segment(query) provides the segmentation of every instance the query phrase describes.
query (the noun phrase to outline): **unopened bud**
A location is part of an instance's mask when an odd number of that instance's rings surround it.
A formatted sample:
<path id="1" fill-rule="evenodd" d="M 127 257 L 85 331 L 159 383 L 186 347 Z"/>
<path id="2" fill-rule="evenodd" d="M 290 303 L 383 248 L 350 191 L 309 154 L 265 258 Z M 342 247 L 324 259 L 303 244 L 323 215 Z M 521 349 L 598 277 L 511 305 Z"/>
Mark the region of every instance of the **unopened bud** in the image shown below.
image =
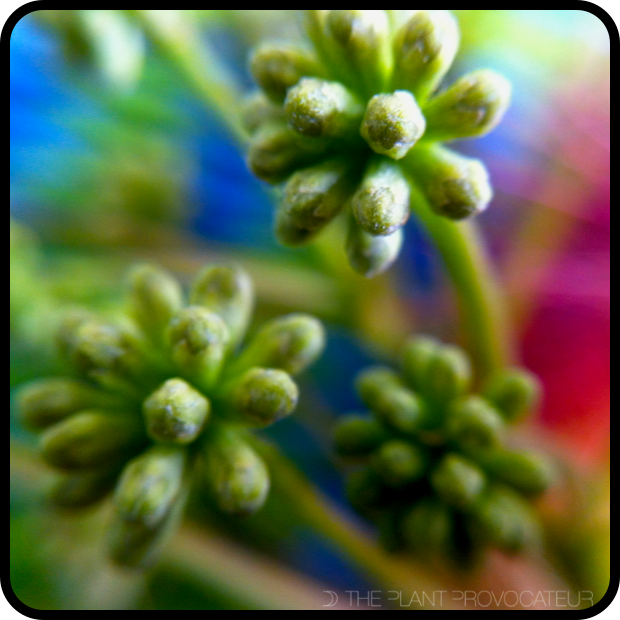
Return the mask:
<path id="1" fill-rule="evenodd" d="M 342 456 L 364 456 L 369 454 L 375 449 L 384 441 L 388 439 L 388 434 L 383 426 L 373 417 L 356 414 L 349 414 L 339 419 L 334 431 L 334 442 L 337 453 Z"/>
<path id="2" fill-rule="evenodd" d="M 426 458 L 420 448 L 408 442 L 399 440 L 392 440 L 382 444 L 373 456 L 372 465 L 386 483 L 392 487 L 400 487 L 419 479 L 424 474 L 427 464 Z"/>
<path id="3" fill-rule="evenodd" d="M 538 496 L 549 488 L 554 482 L 557 476 L 556 470 L 550 461 L 540 454 L 532 452 L 516 452 L 500 450 L 486 456 L 482 462 L 483 466 L 494 478 L 507 484 L 524 494 L 530 496 Z"/>
<path id="4" fill-rule="evenodd" d="M 472 381 L 472 370 L 470 360 L 463 350 L 455 346 L 442 346 L 437 351 L 434 357 L 429 363 L 423 393 L 436 404 L 445 404 L 465 394 L 470 388 Z"/>
<path id="5" fill-rule="evenodd" d="M 405 224 L 409 216 L 409 186 L 408 182 L 397 165 L 390 161 L 382 158 L 370 165 L 358 190 L 354 195 L 351 201 L 352 210 L 358 223 L 364 231 L 373 235 L 390 235 Z"/>
<path id="6" fill-rule="evenodd" d="M 268 100 L 262 92 L 258 92 L 249 96 L 242 104 L 242 124 L 248 133 L 253 134 L 262 126 L 275 121 L 280 121 L 284 119 L 283 113 L 282 109 Z"/>
<path id="7" fill-rule="evenodd" d="M 457 454 L 447 454 L 431 474 L 431 483 L 438 496 L 445 502 L 458 508 L 465 509 L 471 506 L 478 498 L 484 489 L 486 481 L 483 472 L 473 463 Z"/>
<path id="8" fill-rule="evenodd" d="M 401 365 L 404 378 L 413 389 L 420 392 L 424 391 L 428 374 L 428 368 L 430 363 L 435 357 L 442 344 L 435 338 L 424 336 L 417 336 L 407 341 L 403 351 Z"/>
<path id="9" fill-rule="evenodd" d="M 145 400 L 143 406 L 143 411 L 149 436 L 156 441 L 184 444 L 190 443 L 196 439 L 202 430 L 210 413 L 210 402 L 199 392 L 182 379 L 170 379 Z"/>
<path id="10" fill-rule="evenodd" d="M 400 27 L 394 39 L 393 50 L 395 60 L 392 87 L 411 91 L 421 101 L 426 99 L 437 87 L 453 63 L 459 44 L 459 33 L 457 23 L 449 11 L 442 10 L 420 11 L 414 12 L 407 22 Z"/>
<path id="11" fill-rule="evenodd" d="M 478 396 L 470 396 L 456 402 L 451 408 L 446 424 L 446 430 L 448 437 L 469 453 L 491 448 L 497 445 L 503 436 L 505 425 L 500 414 L 484 399 Z"/>
<path id="12" fill-rule="evenodd" d="M 355 271 L 367 278 L 371 278 L 387 271 L 398 257 L 403 243 L 403 236 L 402 229 L 398 229 L 393 233 L 387 236 L 373 235 L 366 232 L 355 221 L 351 220 L 346 245 L 346 251 L 350 265 Z"/>
<path id="13" fill-rule="evenodd" d="M 116 481 L 118 470 L 115 468 L 111 470 L 80 471 L 65 473 L 58 479 L 50 491 L 50 500 L 55 506 L 65 509 L 78 509 L 87 507 L 97 503 L 105 498 L 112 490 Z"/>
<path id="14" fill-rule="evenodd" d="M 511 85 L 504 77 L 490 70 L 480 70 L 459 79 L 455 84 L 431 100 L 424 108 L 427 127 L 425 138 L 436 141 L 442 141 L 482 136 L 488 133 L 500 122 L 510 103 Z"/>
<path id="15" fill-rule="evenodd" d="M 522 369 L 515 368 L 506 371 L 493 378 L 485 390 L 485 395 L 498 409 L 508 422 L 513 422 L 522 418 L 536 408 L 542 392 L 542 387 L 540 381 L 534 374 Z"/>
<path id="16" fill-rule="evenodd" d="M 412 150 L 409 160 L 410 168 L 434 212 L 454 220 L 460 220 L 480 213 L 486 209 L 493 195 L 486 168 L 480 161 L 466 157 L 438 145 L 426 146 Z"/>
<path id="17" fill-rule="evenodd" d="M 428 498 L 421 501 L 414 506 L 404 519 L 402 525 L 403 535 L 407 544 L 412 551 L 429 555 L 434 554 L 445 554 L 450 548 L 452 537 L 453 525 L 451 516 L 448 507 L 435 499 Z"/>
<path id="18" fill-rule="evenodd" d="M 413 95 L 407 91 L 400 90 L 390 94 L 379 94 L 374 96 L 368 104 L 361 128 L 361 134 L 373 151 L 380 155 L 385 155 L 396 160 L 402 159 L 412 148 L 424 134 L 426 126 L 426 121 Z"/>

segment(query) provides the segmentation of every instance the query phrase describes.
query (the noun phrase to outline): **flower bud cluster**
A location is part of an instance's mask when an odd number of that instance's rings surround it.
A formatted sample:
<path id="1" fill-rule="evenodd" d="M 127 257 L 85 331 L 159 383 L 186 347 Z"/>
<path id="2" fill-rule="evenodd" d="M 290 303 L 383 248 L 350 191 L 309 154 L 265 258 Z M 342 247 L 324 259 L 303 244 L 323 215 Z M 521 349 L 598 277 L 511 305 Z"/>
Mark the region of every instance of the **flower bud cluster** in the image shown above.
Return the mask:
<path id="1" fill-rule="evenodd" d="M 466 560 L 486 547 L 494 547 L 509 553 L 515 553 L 535 543 L 540 529 L 530 500 L 542 494 L 554 480 L 554 467 L 540 454 L 512 449 L 507 442 L 508 426 L 524 417 L 535 407 L 540 391 L 537 379 L 525 370 L 514 368 L 495 376 L 483 389 L 482 394 L 472 394 L 472 372 L 469 359 L 460 348 L 443 344 L 433 338 L 417 337 L 408 341 L 404 348 L 400 372 L 387 367 L 371 367 L 357 377 L 357 390 L 370 412 L 343 416 L 335 430 L 335 444 L 338 454 L 358 466 L 349 479 L 349 497 L 356 509 L 378 523 L 386 544 L 397 549 L 408 548 L 411 552 L 434 557 L 440 556 Z"/>
<path id="2" fill-rule="evenodd" d="M 84 311 L 73 311 L 65 318 L 58 332 L 58 346 L 71 370 L 71 376 L 44 380 L 25 386 L 19 398 L 22 419 L 28 427 L 41 432 L 41 450 L 44 460 L 61 474 L 51 496 L 57 504 L 70 509 L 92 505 L 113 492 L 114 521 L 111 525 L 111 555 L 118 564 L 143 565 L 151 562 L 182 513 L 191 483 L 206 483 L 221 510 L 237 515 L 249 515 L 262 507 L 269 493 L 270 477 L 266 465 L 252 446 L 249 429 L 266 427 L 293 413 L 299 398 L 298 388 L 293 378 L 314 362 L 324 347 L 324 331 L 319 321 L 305 314 L 292 314 L 268 321 L 242 346 L 254 307 L 251 281 L 242 270 L 223 266 L 207 266 L 194 281 L 187 303 L 180 285 L 171 275 L 151 265 L 142 265 L 131 273 L 127 310 L 122 321 L 111 323 Z"/>
<path id="3" fill-rule="evenodd" d="M 306 30 L 311 43 L 310 49 L 266 44 L 252 53 L 251 71 L 261 91 L 248 99 L 243 120 L 252 136 L 248 156 L 249 166 L 258 177 L 271 184 L 284 184 L 283 195 L 276 218 L 276 235 L 284 245 L 296 246 L 309 242 L 343 211 L 349 212 L 346 250 L 353 268 L 368 277 L 384 272 L 396 259 L 402 243 L 402 227 L 407 221 L 411 201 L 422 193 L 436 214 L 459 221 L 485 210 L 493 195 L 484 164 L 438 144 L 442 142 L 483 136 L 499 123 L 510 101 L 510 84 L 501 76 L 490 70 L 472 72 L 441 92 L 436 91 L 452 64 L 460 42 L 457 23 L 448 11 L 307 10 Z"/>

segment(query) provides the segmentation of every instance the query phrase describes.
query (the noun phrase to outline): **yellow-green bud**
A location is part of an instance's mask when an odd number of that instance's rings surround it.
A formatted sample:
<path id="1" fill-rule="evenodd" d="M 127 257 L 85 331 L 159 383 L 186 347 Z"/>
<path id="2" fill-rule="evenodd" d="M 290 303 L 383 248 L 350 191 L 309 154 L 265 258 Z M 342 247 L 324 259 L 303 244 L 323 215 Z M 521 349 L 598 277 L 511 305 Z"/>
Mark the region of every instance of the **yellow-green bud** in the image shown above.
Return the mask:
<path id="1" fill-rule="evenodd" d="M 374 409 L 383 397 L 389 392 L 403 388 L 403 385 L 399 374 L 390 368 L 382 366 L 372 366 L 361 371 L 356 378 L 355 383 L 356 390 L 362 400 L 369 408 Z"/>
<path id="2" fill-rule="evenodd" d="M 498 409 L 508 422 L 513 422 L 519 420 L 536 408 L 542 392 L 542 387 L 538 378 L 533 374 L 523 369 L 514 368 L 503 372 L 493 378 L 485 390 L 485 395 Z"/>
<path id="3" fill-rule="evenodd" d="M 451 543 L 453 526 L 452 519 L 449 509 L 443 504 L 435 499 L 426 498 L 415 505 L 403 520 L 402 528 L 404 537 L 407 544 L 414 552 L 428 554 L 444 554 L 449 550 Z"/>
<path id="4" fill-rule="evenodd" d="M 288 91 L 284 108 L 290 126 L 296 131 L 304 136 L 311 138 L 326 137 L 330 138 L 355 137 L 364 112 L 364 108 L 347 89 L 338 82 L 334 82 L 313 78 L 304 78 L 295 86 Z"/>
<path id="5" fill-rule="evenodd" d="M 398 229 L 390 235 L 384 236 L 368 234 L 352 219 L 349 225 L 346 247 L 347 257 L 352 268 L 357 272 L 367 278 L 371 278 L 385 272 L 396 260 L 400 252 L 403 241 L 402 229 Z"/>
<path id="6" fill-rule="evenodd" d="M 404 378 L 412 388 L 420 392 L 425 390 L 426 382 L 428 375 L 428 366 L 435 357 L 442 344 L 435 338 L 424 336 L 417 336 L 407 341 L 402 354 L 401 366 Z"/>
<path id="7" fill-rule="evenodd" d="M 538 496 L 549 488 L 554 482 L 557 475 L 556 468 L 543 455 L 533 452 L 515 452 L 500 450 L 484 457 L 481 463 L 492 477 L 509 485 L 524 494 L 530 496 Z"/>
<path id="8" fill-rule="evenodd" d="M 387 440 L 389 436 L 384 427 L 373 417 L 356 414 L 349 414 L 339 419 L 334 431 L 334 440 L 335 448 L 338 454 L 345 457 L 350 456 L 363 456 L 367 455 L 379 446 L 382 442 Z"/>
<path id="9" fill-rule="evenodd" d="M 243 422 L 258 427 L 266 427 L 291 414 L 297 405 L 299 393 L 297 386 L 288 373 L 276 369 L 252 368 L 243 374 L 235 383 L 230 392 L 231 403 Z"/>
<path id="10" fill-rule="evenodd" d="M 431 475 L 431 483 L 438 496 L 447 503 L 461 509 L 466 509 L 472 506 L 480 496 L 485 486 L 485 477 L 482 471 L 473 463 L 459 455 L 450 453 L 445 456 Z"/>
<path id="11" fill-rule="evenodd" d="M 470 388 L 472 381 L 472 370 L 470 360 L 463 350 L 455 346 L 442 346 L 437 351 L 433 358 L 428 364 L 426 380 L 422 392 L 437 404 L 445 404 L 465 394 Z"/>
<path id="12" fill-rule="evenodd" d="M 483 136 L 497 126 L 509 106 L 511 94 L 511 85 L 504 77 L 491 70 L 480 70 L 462 77 L 452 86 L 431 100 L 424 108 L 427 127 L 425 138 L 429 140 L 442 141 Z"/>
<path id="13" fill-rule="evenodd" d="M 168 330 L 168 338 L 172 351 L 172 358 L 177 368 L 191 380 L 196 382 L 199 386 L 211 387 L 219 376 L 230 339 L 229 329 L 219 315 L 200 306 L 189 306 L 181 311 L 170 323 Z"/>
<path id="14" fill-rule="evenodd" d="M 282 109 L 268 100 L 262 92 L 256 92 L 245 99 L 242 105 L 242 124 L 248 133 L 253 134 L 262 126 L 268 123 L 276 121 L 282 121 L 284 117 Z"/>
<path id="15" fill-rule="evenodd" d="M 408 160 L 412 173 L 435 213 L 457 221 L 480 213 L 486 209 L 493 195 L 486 168 L 480 161 L 466 157 L 438 145 L 421 145 L 412 150 Z"/>
<path id="16" fill-rule="evenodd" d="M 216 313 L 223 319 L 229 330 L 231 347 L 239 343 L 243 338 L 251 318 L 254 304 L 254 294 L 251 280 L 244 270 L 237 267 L 219 266 L 212 266 L 204 269 L 194 281 L 191 292 L 191 303 L 203 307 Z"/>
<path id="17" fill-rule="evenodd" d="M 76 509 L 88 507 L 104 499 L 112 490 L 116 481 L 118 470 L 115 468 L 111 470 L 80 471 L 62 474 L 50 490 L 50 500 L 56 507 L 67 509 Z"/>
<path id="18" fill-rule="evenodd" d="M 107 404 L 118 405 L 118 401 L 111 395 L 96 390 L 78 381 L 69 379 L 55 378 L 42 380 L 28 385 L 19 392 L 17 402 L 18 409 L 22 419 L 27 426 L 36 429 L 46 428 L 81 410 L 93 407 L 103 406 Z"/>
<path id="19" fill-rule="evenodd" d="M 435 89 L 448 71 L 454 60 L 459 44 L 459 36 L 458 25 L 449 11 L 440 10 L 420 11 L 414 12 L 407 22 L 400 27 L 394 39 L 393 50 L 395 60 L 392 87 L 411 91 L 419 101 L 426 99 Z"/>
<path id="20" fill-rule="evenodd" d="M 176 446 L 157 445 L 126 464 L 115 491 L 114 502 L 117 513 L 123 520 L 142 524 L 150 528 L 160 524 L 170 512 L 181 491 L 186 460 L 185 450 Z"/>
<path id="21" fill-rule="evenodd" d="M 409 216 L 409 200 L 410 194 L 408 182 L 397 165 L 388 160 L 381 158 L 369 165 L 363 180 L 351 201 L 351 207 L 358 224 L 368 233 L 374 235 L 391 235 L 406 222 Z"/>
<path id="22" fill-rule="evenodd" d="M 208 479 L 217 500 L 218 505 L 222 511 L 241 516 L 253 514 L 262 507 L 267 498 L 270 486 L 269 473 L 265 464 L 256 452 L 240 435 L 231 428 L 218 427 L 212 430 L 205 447 Z"/>
<path id="23" fill-rule="evenodd" d="M 129 415 L 114 414 L 95 410 L 88 410 L 74 415 L 49 428 L 41 437 L 42 455 L 50 465 L 63 469 L 92 469 L 105 466 L 128 455 L 144 441 L 139 420 Z"/>
<path id="24" fill-rule="evenodd" d="M 159 345 L 163 343 L 165 330 L 172 317 L 181 310 L 183 302 L 183 295 L 180 285 L 171 275 L 156 267 L 148 265 L 140 265 L 130 273 L 130 305 L 133 316 L 146 335 L 155 343 Z"/>
<path id="25" fill-rule="evenodd" d="M 143 404 L 143 411 L 149 436 L 156 441 L 184 444 L 190 443 L 196 439 L 204 427 L 210 412 L 210 401 L 182 379 L 171 379 L 166 382 L 146 399 Z"/>
<path id="26" fill-rule="evenodd" d="M 408 442 L 399 440 L 392 440 L 382 444 L 372 458 L 373 467 L 385 482 L 392 487 L 400 487 L 419 479 L 424 474 L 427 464 L 426 457 L 418 447 Z"/>
<path id="27" fill-rule="evenodd" d="M 281 369 L 294 376 L 301 372 L 315 361 L 323 351 L 325 344 L 325 335 L 324 330 L 320 322 L 312 316 L 300 313 L 295 313 L 276 318 L 264 324 L 242 353 L 231 370 L 231 375 L 256 366 L 260 367 Z"/>
<path id="28" fill-rule="evenodd" d="M 341 210 L 347 198 L 351 186 L 350 171 L 342 161 L 331 161 L 311 168 L 298 171 L 291 177 L 286 185 L 284 197 L 279 210 L 276 229 L 281 242 L 287 245 L 297 245 L 299 239 L 305 242 L 325 227 Z M 305 235 L 290 236 L 289 231 L 305 231 Z"/>
<path id="29" fill-rule="evenodd" d="M 262 90 L 274 103 L 279 104 L 283 103 L 289 89 L 297 84 L 302 77 L 310 75 L 317 75 L 319 71 L 316 63 L 302 50 L 291 46 L 281 47 L 270 45 L 263 45 L 253 53 L 250 60 L 250 69 L 254 78 Z"/>
<path id="30" fill-rule="evenodd" d="M 474 453 L 480 450 L 484 450 L 494 447 L 500 442 L 505 429 L 505 425 L 500 414 L 484 399 L 478 396 L 470 396 L 455 402 L 450 411 L 446 424 L 446 431 L 449 438 L 469 453 Z"/>
<path id="31" fill-rule="evenodd" d="M 402 159 L 425 133 L 426 121 L 413 95 L 407 91 L 400 90 L 390 94 L 377 94 L 369 101 L 361 128 L 361 134 L 373 151 L 380 155 L 385 155 L 396 160 Z"/>

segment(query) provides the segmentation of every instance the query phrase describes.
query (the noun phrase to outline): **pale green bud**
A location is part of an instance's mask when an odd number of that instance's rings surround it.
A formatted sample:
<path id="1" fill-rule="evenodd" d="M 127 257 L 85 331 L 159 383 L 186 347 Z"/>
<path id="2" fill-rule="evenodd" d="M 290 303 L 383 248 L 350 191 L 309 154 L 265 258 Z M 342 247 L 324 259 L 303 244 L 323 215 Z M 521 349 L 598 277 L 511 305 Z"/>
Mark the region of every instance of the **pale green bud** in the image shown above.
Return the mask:
<path id="1" fill-rule="evenodd" d="M 140 523 L 151 529 L 165 519 L 181 492 L 186 461 L 186 453 L 181 447 L 157 445 L 130 461 L 125 467 L 114 492 L 114 504 L 118 515 L 125 521 Z"/>
<path id="2" fill-rule="evenodd" d="M 401 366 L 404 378 L 412 388 L 420 392 L 424 391 L 428 374 L 428 367 L 430 363 L 435 357 L 442 344 L 435 338 L 424 336 L 417 336 L 408 340 L 403 350 L 401 362 Z"/>
<path id="3" fill-rule="evenodd" d="M 251 319 L 254 303 L 254 294 L 252 282 L 247 273 L 238 267 L 224 266 L 211 266 L 204 269 L 194 281 L 191 292 L 191 303 L 205 308 L 219 315 L 227 325 L 230 335 L 230 347 L 234 346 L 242 340 Z"/>
<path id="4" fill-rule="evenodd" d="M 427 460 L 420 448 L 408 442 L 399 440 L 392 440 L 382 444 L 372 457 L 372 465 L 386 483 L 392 487 L 400 487 L 420 479 L 426 470 Z"/>
<path id="5" fill-rule="evenodd" d="M 492 130 L 501 120 L 509 106 L 511 94 L 511 85 L 504 77 L 490 70 L 480 70 L 460 78 L 455 84 L 431 100 L 423 109 L 427 124 L 425 139 L 436 141 L 442 141 L 483 136 Z"/>
<path id="6" fill-rule="evenodd" d="M 382 442 L 387 440 L 389 436 L 384 427 L 373 417 L 365 415 L 353 414 L 349 414 L 339 419 L 334 431 L 334 442 L 337 453 L 342 456 L 363 456 L 367 455 L 379 446 Z"/>
<path id="7" fill-rule="evenodd" d="M 514 368 L 500 373 L 493 378 L 485 390 L 485 395 L 498 409 L 508 422 L 513 422 L 519 420 L 536 408 L 542 393 L 542 386 L 539 380 L 534 374 L 522 369 Z"/>
<path id="8" fill-rule="evenodd" d="M 364 112 L 364 108 L 347 89 L 338 82 L 334 82 L 313 78 L 304 78 L 295 86 L 288 91 L 284 107 L 289 124 L 293 129 L 304 136 L 311 138 L 325 137 L 332 138 L 355 137 Z"/>
<path id="9" fill-rule="evenodd" d="M 170 323 L 168 330 L 168 338 L 172 351 L 172 358 L 177 368 L 200 386 L 211 387 L 219 376 L 230 339 L 229 329 L 219 315 L 200 306 L 189 306 L 181 311 Z"/>
<path id="10" fill-rule="evenodd" d="M 446 454 L 431 475 L 431 483 L 438 496 L 448 504 L 463 509 L 471 507 L 480 496 L 485 486 L 486 482 L 483 472 L 473 463 L 458 454 Z"/>
<path id="11" fill-rule="evenodd" d="M 372 235 L 390 235 L 405 224 L 409 216 L 409 200 L 410 194 L 408 182 L 397 165 L 381 157 L 368 166 L 363 180 L 351 201 L 351 207 L 356 220 L 363 230 Z"/>
<path id="12" fill-rule="evenodd" d="M 143 402 L 143 412 L 149 436 L 156 441 L 184 444 L 193 442 L 198 436 L 204 427 L 210 413 L 210 401 L 182 379 L 169 379 Z"/>
<path id="13" fill-rule="evenodd" d="M 426 126 L 426 121 L 413 95 L 407 91 L 400 90 L 390 94 L 379 94 L 374 96 L 368 104 L 361 128 L 361 134 L 373 151 L 380 155 L 385 155 L 396 160 L 402 159 L 412 148 L 424 134 Z"/>
<path id="14" fill-rule="evenodd" d="M 171 275 L 156 267 L 148 265 L 141 265 L 133 269 L 130 275 L 130 305 L 133 316 L 146 335 L 155 343 L 159 345 L 163 343 L 165 330 L 172 317 L 181 310 L 183 303 L 183 295 L 180 285 Z"/>
<path id="15" fill-rule="evenodd" d="M 242 104 L 242 124 L 248 133 L 253 134 L 262 126 L 275 121 L 282 121 L 284 117 L 282 109 L 268 100 L 262 92 L 256 92 L 248 97 Z"/>
<path id="16" fill-rule="evenodd" d="M 243 422 L 259 427 L 266 427 L 291 414 L 297 405 L 299 393 L 297 386 L 288 373 L 276 369 L 252 368 L 242 375 L 235 383 L 230 392 L 231 403 Z"/>
<path id="17" fill-rule="evenodd" d="M 260 87 L 271 100 L 278 105 L 283 103 L 289 89 L 296 85 L 302 77 L 316 75 L 320 73 L 319 69 L 315 61 L 302 50 L 291 46 L 281 47 L 270 45 L 264 45 L 253 52 L 250 61 L 250 69 L 253 76 Z"/>
<path id="18" fill-rule="evenodd" d="M 315 361 L 321 354 L 325 345 L 325 334 L 322 324 L 312 316 L 300 313 L 296 313 L 276 318 L 264 324 L 250 342 L 230 371 L 231 376 L 253 367 L 277 368 L 285 371 L 294 376 L 300 373 Z"/>
<path id="19" fill-rule="evenodd" d="M 500 414 L 484 399 L 478 396 L 469 396 L 453 403 L 446 424 L 446 431 L 449 438 L 470 454 L 496 446 L 502 438 L 505 430 L 505 425 Z"/>
<path id="20" fill-rule="evenodd" d="M 241 516 L 253 514 L 263 506 L 267 498 L 270 486 L 269 473 L 265 464 L 256 452 L 239 434 L 230 428 L 219 427 L 212 429 L 205 447 L 205 451 L 208 479 L 217 500 L 218 505 L 222 511 Z"/>
<path id="21" fill-rule="evenodd" d="M 41 437 L 41 447 L 43 456 L 50 465 L 63 469 L 90 469 L 109 466 L 111 461 L 121 460 L 142 444 L 144 438 L 139 419 L 129 415 L 114 414 L 96 410 L 89 410 L 75 414 L 51 427 Z"/>
<path id="22" fill-rule="evenodd" d="M 353 220 L 351 220 L 346 245 L 346 251 L 350 265 L 355 271 L 368 278 L 381 274 L 391 267 L 399 255 L 403 240 L 402 229 L 398 229 L 390 235 L 384 236 L 368 234 Z"/>
<path id="23" fill-rule="evenodd" d="M 435 404 L 445 404 L 465 394 L 470 388 L 472 381 L 472 369 L 470 360 L 463 350 L 455 346 L 441 346 L 429 363 L 423 393 L 431 399 Z"/>
<path id="24" fill-rule="evenodd" d="M 116 406 L 119 404 L 118 399 L 108 394 L 96 390 L 78 381 L 69 379 L 55 378 L 42 380 L 28 385 L 19 392 L 17 402 L 18 409 L 26 426 L 36 429 L 46 428 L 83 409 L 108 405 Z"/>
<path id="25" fill-rule="evenodd" d="M 453 527 L 452 518 L 448 507 L 435 499 L 427 498 L 415 505 L 403 520 L 402 527 L 404 537 L 407 544 L 414 552 L 428 554 L 443 554 L 447 553 L 451 545 Z"/>
<path id="26" fill-rule="evenodd" d="M 277 216 L 276 231 L 281 242 L 287 245 L 297 245 L 299 241 L 306 242 L 333 220 L 345 203 L 351 188 L 350 171 L 344 163 L 339 161 L 332 161 L 296 172 L 286 184 L 284 196 Z M 294 231 L 302 231 L 306 234 L 299 233 L 295 236 Z"/>
<path id="27" fill-rule="evenodd" d="M 414 12 L 407 22 L 400 27 L 394 39 L 393 50 L 395 60 L 392 87 L 411 91 L 419 101 L 426 99 L 436 88 L 450 68 L 458 50 L 460 36 L 456 21 L 449 11 L 440 10 L 420 11 Z"/>
<path id="28" fill-rule="evenodd" d="M 435 213 L 457 221 L 480 213 L 486 209 L 492 198 L 493 193 L 486 168 L 480 161 L 466 157 L 438 145 L 419 147 L 412 150 L 408 159 L 412 173 Z"/>
<path id="29" fill-rule="evenodd" d="M 67 509 L 78 509 L 90 506 L 104 499 L 113 490 L 119 470 L 115 469 L 110 470 L 80 471 L 63 474 L 50 490 L 50 500 L 56 507 Z"/>
<path id="30" fill-rule="evenodd" d="M 554 482 L 557 477 L 557 471 L 551 462 L 542 455 L 534 452 L 516 452 L 500 450 L 483 457 L 482 464 L 491 476 L 511 486 L 522 493 L 529 496 L 538 496 L 548 489 Z"/>

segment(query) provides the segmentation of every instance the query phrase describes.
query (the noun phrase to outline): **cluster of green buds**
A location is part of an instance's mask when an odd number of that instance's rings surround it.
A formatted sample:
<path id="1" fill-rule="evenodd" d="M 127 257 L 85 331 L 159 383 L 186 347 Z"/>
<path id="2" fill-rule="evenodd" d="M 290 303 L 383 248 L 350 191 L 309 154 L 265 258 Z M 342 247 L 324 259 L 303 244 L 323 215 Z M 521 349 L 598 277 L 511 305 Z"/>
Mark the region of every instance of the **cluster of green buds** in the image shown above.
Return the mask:
<path id="1" fill-rule="evenodd" d="M 220 509 L 234 515 L 251 515 L 265 503 L 271 483 L 267 467 L 255 449 L 251 429 L 264 428 L 293 413 L 298 400 L 298 388 L 293 378 L 311 364 L 323 352 L 324 332 L 321 324 L 310 315 L 292 314 L 268 321 L 241 347 L 253 310 L 253 293 L 250 278 L 240 269 L 222 266 L 207 266 L 193 282 L 187 305 L 180 285 L 172 276 L 156 267 L 142 264 L 131 273 L 128 309 L 114 324 L 84 311 L 71 311 L 58 331 L 59 347 L 70 368 L 70 377 L 47 379 L 25 387 L 18 398 L 22 417 L 28 427 L 42 432 L 41 449 L 44 460 L 62 473 L 51 493 L 56 504 L 70 509 L 94 504 L 113 491 L 114 520 L 111 526 L 111 555 L 119 565 L 143 565 L 151 562 L 181 515 L 191 485 L 203 483 L 209 487 Z"/>
<path id="2" fill-rule="evenodd" d="M 337 453 L 358 466 L 349 479 L 349 497 L 355 508 L 378 524 L 387 546 L 426 556 L 470 560 L 484 548 L 494 547 L 508 553 L 515 553 L 538 543 L 540 527 L 531 500 L 544 492 L 554 479 L 554 466 L 541 454 L 509 448 L 506 439 L 508 425 L 520 420 L 535 407 L 540 391 L 538 380 L 527 371 L 516 368 L 508 369 L 490 379 L 479 394 L 472 394 L 472 371 L 469 359 L 461 349 L 427 337 L 416 337 L 405 343 L 400 372 L 387 367 L 373 367 L 361 372 L 356 385 L 359 395 L 371 411 L 366 414 L 350 414 L 341 419 L 334 433 Z"/>
<path id="3" fill-rule="evenodd" d="M 449 11 L 309 10 L 304 12 L 311 49 L 277 45 L 262 45 L 251 57 L 251 71 L 261 91 L 249 99 L 244 114 L 245 126 L 250 133 L 249 166 L 258 177 L 271 184 L 285 183 L 276 221 L 276 236 L 285 245 L 298 246 L 311 240 L 342 211 L 348 219 L 347 253 L 353 269 L 369 277 L 386 270 L 397 257 L 402 243 L 402 227 L 408 219 L 411 203 L 423 196 L 435 213 L 458 221 L 484 211 L 493 196 L 484 164 L 443 147 L 440 142 L 483 136 L 497 125 L 507 108 L 512 90 L 505 78 L 490 70 L 477 71 L 461 78 L 440 93 L 436 90 L 453 63 L 459 43 L 459 29 Z"/>

